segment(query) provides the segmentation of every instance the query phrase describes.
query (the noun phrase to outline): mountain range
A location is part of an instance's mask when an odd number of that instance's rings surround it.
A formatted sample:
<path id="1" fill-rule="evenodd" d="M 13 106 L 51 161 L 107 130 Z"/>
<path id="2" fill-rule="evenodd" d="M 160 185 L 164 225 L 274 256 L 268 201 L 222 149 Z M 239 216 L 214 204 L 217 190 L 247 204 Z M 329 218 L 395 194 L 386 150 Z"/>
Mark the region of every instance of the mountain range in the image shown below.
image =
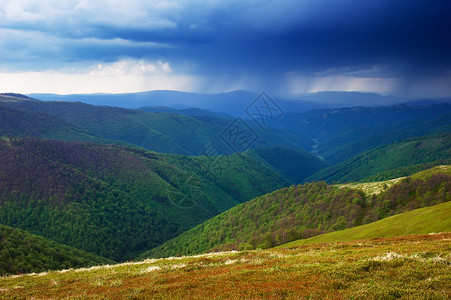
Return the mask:
<path id="1" fill-rule="evenodd" d="M 90 105 L 79 102 L 52 102 L 2 96 L 0 100 L 1 105 L 9 110 L 2 109 L 1 113 L 5 114 L 3 130 L 6 135 L 19 126 L 32 129 L 37 137 L 46 137 L 66 140 L 93 141 L 107 141 L 115 143 L 132 145 L 159 152 L 178 154 L 201 155 L 213 144 L 220 154 L 228 154 L 250 148 L 277 146 L 292 148 L 309 149 L 311 144 L 309 140 L 284 129 L 268 128 L 263 128 L 241 119 L 217 118 L 209 116 L 193 116 L 161 112 L 149 112 L 104 106 L 98 106 Z M 19 119 L 15 115 L 19 114 L 27 116 Z M 236 132 L 242 133 L 237 140 Z M 16 125 L 15 122 L 25 123 Z M 46 115 L 50 115 L 46 121 Z"/>
<path id="2" fill-rule="evenodd" d="M 427 101 L 381 106 L 334 107 L 343 100 L 317 104 L 314 97 L 331 98 L 341 95 L 353 103 L 360 97 L 365 104 L 382 96 L 339 93 L 306 95 L 312 111 L 307 106 L 278 111 L 277 115 L 249 113 L 246 108 L 255 104 L 242 105 L 252 94 L 244 91 L 212 96 L 159 91 L 140 95 L 91 95 L 91 104 L 83 103 L 85 99 L 77 95 L 59 99 L 72 101 L 44 101 L 17 94 L 0 94 L 0 223 L 6 245 L 0 251 L 5 263 L 0 266 L 3 274 L 30 272 L 157 257 L 192 254 L 231 249 L 247 250 L 272 247 L 292 241 L 357 226 L 363 226 L 400 213 L 449 201 L 450 182 L 448 166 L 451 159 L 450 130 L 451 105 L 440 101 Z M 199 99 L 199 107 L 171 106 L 167 94 L 174 100 Z M 106 106 L 94 99 L 118 106 L 128 98 L 132 108 Z M 368 194 L 362 186 L 383 189 L 376 194 Z M 161 103 L 147 103 L 146 96 L 159 98 Z M 421 178 L 413 174 L 424 170 L 429 173 Z M 270 102 L 280 108 L 286 103 L 282 101 Z M 401 99 L 383 98 L 390 104 Z M 32 253 L 48 253 L 31 259 Z M 13 251 L 14 246 L 30 256 Z"/>
<path id="3" fill-rule="evenodd" d="M 130 259 L 134 253 L 155 246 L 218 213 L 260 195 L 290 184 L 299 178 L 289 179 L 289 173 L 279 174 L 277 168 L 286 169 L 282 162 L 260 162 L 256 160 L 257 153 L 196 157 L 160 154 L 136 148 L 28 138 L 3 138 L 0 142 L 0 196 L 1 202 L 0 223 L 27 230 L 65 244 L 117 260 Z M 300 151 L 294 153 L 290 151 L 292 163 L 310 165 L 310 174 L 324 166 L 320 160 L 310 154 Z M 311 164 L 309 159 L 317 163 Z"/>
<path id="4" fill-rule="evenodd" d="M 67 95 L 49 94 L 28 94 L 29 97 L 48 101 L 67 101 L 71 102 L 78 101 L 95 105 L 104 105 L 135 109 L 146 106 L 155 107 L 161 106 L 177 109 L 197 108 L 237 116 L 244 115 L 245 109 L 262 94 L 244 90 L 240 90 L 223 93 L 213 94 L 208 94 L 174 91 L 164 90 L 146 91 L 144 92 L 120 94 L 71 94 Z M 451 102 L 451 99 L 409 99 L 390 96 L 385 96 L 373 93 L 345 92 L 318 92 L 313 93 L 302 94 L 292 98 L 268 95 L 272 101 L 276 102 L 285 112 L 304 112 L 312 109 L 346 107 L 363 106 L 386 106 L 398 103 L 436 103 Z"/>

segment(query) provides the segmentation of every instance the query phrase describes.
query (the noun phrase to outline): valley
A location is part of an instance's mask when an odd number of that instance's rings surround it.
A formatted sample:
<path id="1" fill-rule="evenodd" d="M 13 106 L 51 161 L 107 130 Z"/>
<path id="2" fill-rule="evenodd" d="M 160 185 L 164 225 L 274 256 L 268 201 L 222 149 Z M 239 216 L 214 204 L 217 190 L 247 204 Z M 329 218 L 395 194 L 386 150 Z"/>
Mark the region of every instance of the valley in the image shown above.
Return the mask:
<path id="1" fill-rule="evenodd" d="M 325 108 L 299 112 L 289 112 L 268 121 L 264 127 L 250 119 L 241 119 L 222 111 L 215 112 L 202 109 L 147 106 L 136 109 L 91 105 L 80 102 L 43 101 L 16 94 L 2 94 L 0 98 L 0 255 L 0 298 L 31 297 L 140 298 L 164 296 L 202 298 L 214 295 L 213 286 L 220 286 L 224 297 L 275 297 L 296 298 L 339 294 L 343 297 L 383 297 L 431 295 L 438 297 L 449 296 L 448 279 L 451 185 L 450 105 L 445 103 L 420 106 L 402 104 L 383 107 Z M 418 268 L 428 268 L 428 274 L 412 283 Z M 232 135 L 243 130 L 247 136 Z"/>
<path id="2" fill-rule="evenodd" d="M 1 0 L 0 5 L 0 300 L 107 299 L 370 299 L 451 299 L 451 32 L 451 1 L 272 0 L 258 1 L 107 0 L 85 1 Z"/>

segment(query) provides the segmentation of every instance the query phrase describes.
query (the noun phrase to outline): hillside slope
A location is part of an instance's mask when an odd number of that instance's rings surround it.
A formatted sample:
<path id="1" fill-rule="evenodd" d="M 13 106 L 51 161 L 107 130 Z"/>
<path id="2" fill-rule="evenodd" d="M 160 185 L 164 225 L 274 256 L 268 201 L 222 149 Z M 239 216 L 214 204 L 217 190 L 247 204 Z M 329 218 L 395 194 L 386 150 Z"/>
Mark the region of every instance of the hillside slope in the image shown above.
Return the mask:
<path id="1" fill-rule="evenodd" d="M 109 140 L 95 136 L 77 126 L 64 121 L 56 117 L 47 114 L 13 109 L 0 105 L 0 136 L 21 137 L 31 137 L 48 138 L 60 140 L 88 142 L 105 143 L 122 145 L 126 145 L 127 143 L 119 141 Z"/>
<path id="2" fill-rule="evenodd" d="M 301 245 L 347 241 L 402 236 L 421 234 L 426 234 L 446 232 L 451 232 L 451 202 L 448 202 L 428 207 L 417 209 L 397 215 L 391 216 L 381 220 L 372 223 L 325 234 L 301 240 L 294 241 L 280 246 L 282 248 L 287 248 Z"/>
<path id="3" fill-rule="evenodd" d="M 246 151 L 245 154 L 250 156 L 274 170 L 289 180 L 290 183 L 297 184 L 301 182 L 310 175 L 326 167 L 326 163 L 312 154 L 302 150 L 297 149 L 275 148 L 260 148 Z"/>
<path id="4" fill-rule="evenodd" d="M 430 103 L 423 105 L 395 105 L 379 107 L 353 107 L 313 110 L 302 113 L 288 113 L 271 122 L 271 126 L 287 129 L 299 135 L 312 139 L 315 143 L 315 150 L 330 165 L 334 165 L 371 149 L 407 139 L 428 135 L 450 132 L 451 126 L 450 116 L 451 110 L 451 104 L 436 104 Z"/>
<path id="5" fill-rule="evenodd" d="M 233 119 L 234 117 L 233 116 L 228 114 L 222 113 L 213 112 L 208 110 L 197 108 L 187 108 L 179 109 L 173 108 L 166 106 L 146 106 L 138 108 L 138 110 L 148 112 L 149 112 L 171 113 L 176 114 L 185 115 L 197 117 L 202 116 L 207 117 L 218 118 Z"/>
<path id="6" fill-rule="evenodd" d="M 27 298 L 66 299 L 70 298 L 107 299 L 211 299 L 219 298 L 232 299 L 324 299 L 392 299 L 396 298 L 417 299 L 429 298 L 436 299 L 448 299 L 451 295 L 451 274 L 449 250 L 451 246 L 451 233 L 431 235 L 369 240 L 323 245 L 310 245 L 261 251 L 230 252 L 188 257 L 151 260 L 92 268 L 16 276 L 0 277 L 0 291 L 2 298 L 9 299 Z"/>
<path id="7" fill-rule="evenodd" d="M 382 126 L 374 128 L 364 128 L 354 127 L 345 129 L 339 132 L 334 136 L 323 142 L 319 143 L 318 151 L 330 165 L 339 163 L 371 149 L 401 141 L 411 138 L 437 134 L 442 134 L 451 132 L 451 114 L 446 114 L 430 120 L 411 120 L 397 123 L 390 126 Z"/>
<path id="8" fill-rule="evenodd" d="M 181 255 L 190 255 L 214 250 L 268 248 L 301 238 L 306 238 L 327 232 L 339 230 L 373 222 L 383 218 L 409 210 L 437 204 L 451 200 L 451 176 L 438 173 L 423 180 L 407 178 L 395 184 L 380 194 L 368 195 L 359 190 L 328 185 L 324 182 L 310 183 L 280 189 L 237 206 L 203 223 L 173 239 L 143 254 L 140 258 L 151 257 L 161 257 Z"/>
<path id="9" fill-rule="evenodd" d="M 150 150 L 165 153 L 192 155 L 200 155 L 212 143 L 222 150 L 221 153 L 226 154 L 243 151 L 250 148 L 281 146 L 279 147 L 310 149 L 310 141 L 286 130 L 266 128 L 262 130 L 251 121 L 244 124 L 240 120 L 235 123 L 228 118 L 215 118 L 208 116 L 200 116 L 196 117 L 185 115 L 169 113 L 150 113 L 142 111 L 105 106 L 95 106 L 79 102 L 48 102 L 18 98 L 17 101 L 12 101 L 9 97 L 7 102 L 0 98 L 0 105 L 13 109 L 31 112 L 37 112 L 53 116 L 82 129 L 90 134 L 99 138 L 122 141 L 131 144 Z M 229 131 L 238 129 L 244 135 L 231 138 L 227 138 Z M 249 144 L 240 145 L 236 143 L 237 138 L 250 140 Z"/>
<path id="10" fill-rule="evenodd" d="M 37 272 L 42 272 L 52 270 L 87 267 L 102 264 L 112 263 L 112 261 L 106 259 L 68 246 L 59 244 L 53 241 L 29 233 L 25 231 L 0 224 L 0 275 Z"/>
<path id="11" fill-rule="evenodd" d="M 238 204 L 287 185 L 287 181 L 249 156 L 238 154 L 220 157 L 193 157 L 158 154 L 135 148 L 27 138 L 23 139 L 1 138 L 0 143 L 0 223 L 27 230 L 53 240 L 116 260 L 130 259 L 139 252 L 154 247 L 211 217 Z"/>
<path id="12" fill-rule="evenodd" d="M 365 178 L 381 173 L 405 167 L 411 168 L 413 165 L 436 162 L 436 165 L 443 164 L 443 161 L 451 159 L 451 133 L 446 134 L 422 137 L 388 145 L 377 148 L 358 155 L 344 162 L 321 170 L 304 180 L 305 182 L 318 181 L 323 180 L 330 183 L 343 183 L 347 182 L 360 181 Z M 420 170 L 412 169 L 412 173 L 401 175 L 403 176 L 410 175 Z M 382 180 L 393 179 L 388 176 L 384 178 L 379 177 L 378 180 Z"/>
<path id="13" fill-rule="evenodd" d="M 347 136 L 352 137 L 352 139 L 361 138 L 374 134 L 388 126 L 392 126 L 400 122 L 412 120 L 431 120 L 440 116 L 451 113 L 451 104 L 434 104 L 425 106 L 397 105 L 377 107 L 352 107 L 329 109 L 323 109 L 313 110 L 302 113 L 288 113 L 273 122 L 274 126 L 287 129 L 312 139 L 317 139 L 321 142 L 336 138 L 339 133 L 348 130 Z M 342 139 L 341 144 L 346 140 Z M 342 135 L 342 138 L 346 137 Z"/>

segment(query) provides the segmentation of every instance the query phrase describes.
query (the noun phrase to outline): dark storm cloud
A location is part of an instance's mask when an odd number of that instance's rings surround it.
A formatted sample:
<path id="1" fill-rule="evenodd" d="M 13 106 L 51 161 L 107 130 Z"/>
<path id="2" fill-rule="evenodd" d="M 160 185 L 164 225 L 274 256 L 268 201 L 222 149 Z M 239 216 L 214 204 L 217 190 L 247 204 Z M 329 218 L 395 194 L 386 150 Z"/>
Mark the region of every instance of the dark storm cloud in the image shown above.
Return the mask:
<path id="1" fill-rule="evenodd" d="M 260 16 L 258 21 L 262 27 L 252 26 L 254 20 L 248 20 L 245 13 L 232 24 L 211 24 L 216 27 L 211 33 L 210 40 L 204 43 L 187 44 L 173 53 L 183 58 L 189 57 L 195 61 L 208 62 L 202 65 L 206 71 L 220 69 L 233 71 L 234 68 L 273 72 L 296 70 L 303 72 L 318 72 L 333 68 L 370 66 L 376 64 L 388 64 L 397 67 L 392 70 L 393 74 L 412 72 L 441 74 L 450 68 L 451 23 L 445 1 L 437 1 L 430 3 L 422 1 L 347 1 L 340 5 L 329 5 L 332 1 L 321 1 L 311 13 L 303 18 L 301 12 L 299 18 L 294 20 L 286 27 L 281 20 L 272 20 L 270 15 Z M 269 24 L 264 24 L 267 16 Z"/>
<path id="2" fill-rule="evenodd" d="M 0 13 L 0 27 L 8 33 L 1 44 L 4 65 L 11 66 L 18 61 L 26 61 L 31 68 L 40 55 L 50 68 L 55 67 L 61 62 L 98 61 L 110 62 L 128 58 L 169 61 L 174 68 L 199 75 L 225 74 L 229 76 L 249 75 L 268 83 L 292 71 L 304 76 L 323 74 L 356 74 L 365 70 L 374 70 L 365 76 L 411 78 L 422 77 L 449 76 L 451 68 L 451 22 L 449 16 L 451 6 L 447 0 L 426 1 L 418 0 L 337 0 L 231 1 L 138 1 L 119 3 L 123 7 L 102 7 L 104 1 L 88 2 L 82 1 L 66 6 L 55 1 L 53 9 L 40 8 L 31 1 L 23 1 L 23 6 L 15 9 L 11 0 Z"/>

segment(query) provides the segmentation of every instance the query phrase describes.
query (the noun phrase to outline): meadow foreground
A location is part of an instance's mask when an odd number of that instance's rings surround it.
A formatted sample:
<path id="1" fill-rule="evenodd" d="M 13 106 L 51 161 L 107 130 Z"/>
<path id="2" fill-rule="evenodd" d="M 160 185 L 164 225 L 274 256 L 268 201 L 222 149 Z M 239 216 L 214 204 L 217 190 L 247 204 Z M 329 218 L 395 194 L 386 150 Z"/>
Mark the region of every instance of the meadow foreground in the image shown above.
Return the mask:
<path id="1" fill-rule="evenodd" d="M 163 298 L 167 299 L 244 298 L 289 298 L 293 299 L 346 298 L 363 299 L 418 298 L 443 299 L 451 296 L 451 233 L 433 234 L 299 246 L 258 251 L 227 252 L 186 257 L 148 260 L 138 262 L 81 269 L 74 269 L 44 273 L 7 276 L 0 278 L 0 298 L 5 299 L 132 299 Z"/>

